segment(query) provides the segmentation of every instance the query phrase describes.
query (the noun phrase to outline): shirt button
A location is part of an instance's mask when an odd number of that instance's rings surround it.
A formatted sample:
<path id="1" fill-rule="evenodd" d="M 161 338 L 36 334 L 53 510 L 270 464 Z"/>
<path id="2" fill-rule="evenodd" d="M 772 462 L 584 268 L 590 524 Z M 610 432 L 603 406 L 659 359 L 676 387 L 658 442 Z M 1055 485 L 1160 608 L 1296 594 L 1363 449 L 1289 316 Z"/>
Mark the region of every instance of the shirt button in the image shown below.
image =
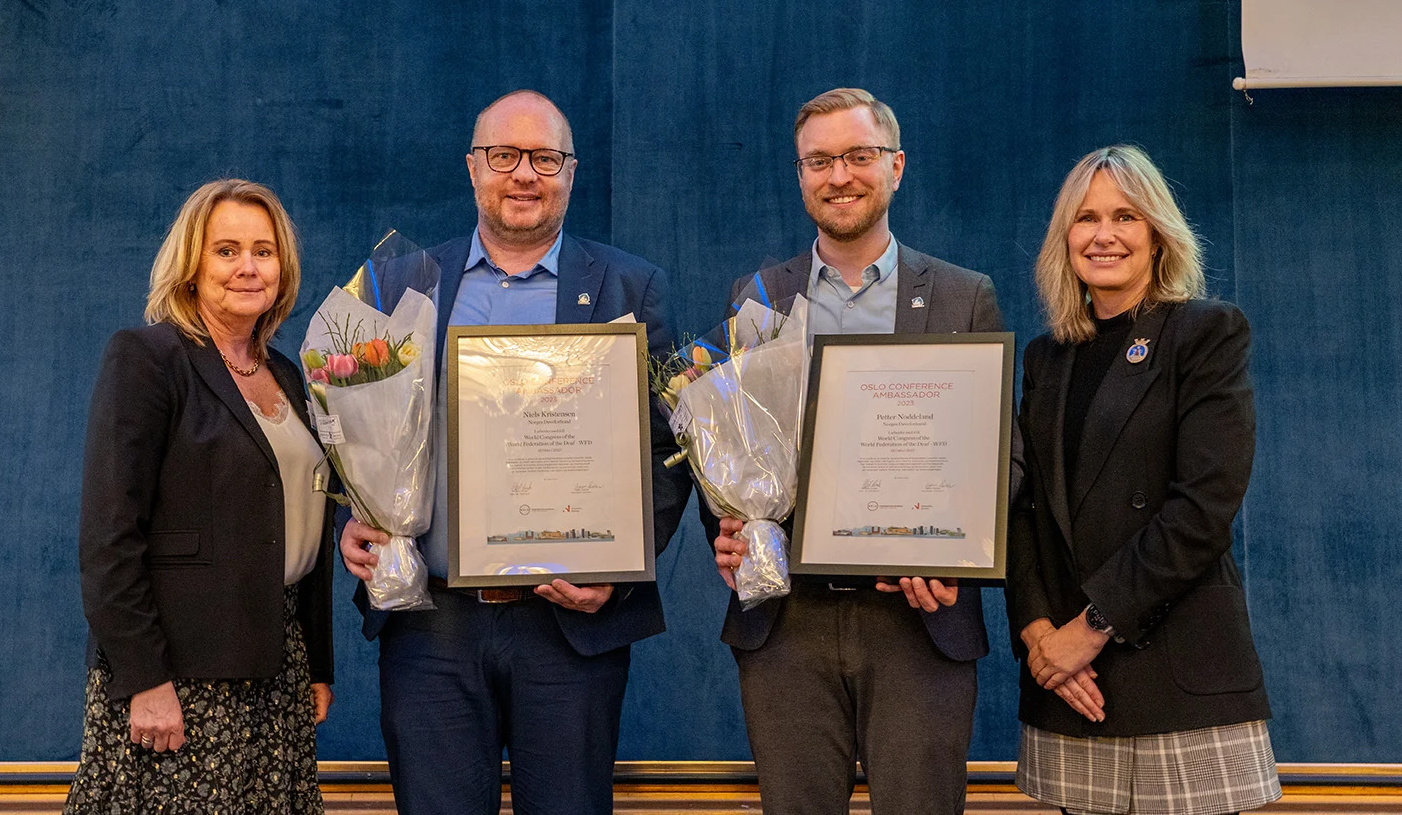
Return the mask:
<path id="1" fill-rule="evenodd" d="M 501 287 L 504 288 L 509 288 L 510 284 L 509 281 L 503 280 L 501 282 Z"/>
<path id="2" fill-rule="evenodd" d="M 1147 497 L 1143 491 L 1135 491 L 1131 497 L 1130 503 L 1133 509 L 1144 509 L 1147 505 Z"/>
<path id="3" fill-rule="evenodd" d="M 846 308 L 851 309 L 855 308 L 855 302 L 853 301 L 848 301 L 846 304 Z"/>

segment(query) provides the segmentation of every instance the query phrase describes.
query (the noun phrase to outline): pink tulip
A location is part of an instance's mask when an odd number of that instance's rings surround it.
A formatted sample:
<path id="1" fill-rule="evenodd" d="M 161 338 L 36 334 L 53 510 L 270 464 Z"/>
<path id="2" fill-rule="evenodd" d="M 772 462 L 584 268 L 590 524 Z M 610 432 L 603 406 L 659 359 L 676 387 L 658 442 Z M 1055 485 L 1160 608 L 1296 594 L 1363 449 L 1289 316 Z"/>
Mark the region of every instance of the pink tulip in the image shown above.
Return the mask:
<path id="1" fill-rule="evenodd" d="M 307 371 L 307 378 L 312 381 L 316 381 L 324 383 L 330 382 L 325 366 Z"/>
<path id="2" fill-rule="evenodd" d="M 353 355 L 345 354 L 333 354 L 327 356 L 325 369 L 331 376 L 344 379 L 353 376 L 358 370 L 358 363 Z"/>

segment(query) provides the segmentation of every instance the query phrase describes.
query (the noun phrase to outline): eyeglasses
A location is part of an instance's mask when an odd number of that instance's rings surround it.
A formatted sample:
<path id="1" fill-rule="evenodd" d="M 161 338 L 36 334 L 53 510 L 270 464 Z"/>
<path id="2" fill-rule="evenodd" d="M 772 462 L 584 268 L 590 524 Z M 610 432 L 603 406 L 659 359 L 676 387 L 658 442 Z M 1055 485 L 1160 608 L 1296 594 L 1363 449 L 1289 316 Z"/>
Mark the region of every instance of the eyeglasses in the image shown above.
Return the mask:
<path id="1" fill-rule="evenodd" d="M 567 160 L 573 153 L 552 149 L 523 149 L 507 145 L 495 145 L 493 146 L 472 146 L 472 151 L 481 150 L 485 152 L 488 168 L 499 173 L 512 173 L 518 167 L 523 155 L 528 156 L 529 164 L 536 173 L 542 176 L 554 176 L 561 172 Z"/>
<path id="2" fill-rule="evenodd" d="M 796 159 L 794 164 L 800 171 L 807 170 L 816 173 L 831 172 L 836 160 L 841 159 L 849 169 L 869 167 L 877 162 L 883 153 L 897 153 L 896 149 L 884 146 L 866 146 L 854 148 L 840 155 L 815 155 Z"/>

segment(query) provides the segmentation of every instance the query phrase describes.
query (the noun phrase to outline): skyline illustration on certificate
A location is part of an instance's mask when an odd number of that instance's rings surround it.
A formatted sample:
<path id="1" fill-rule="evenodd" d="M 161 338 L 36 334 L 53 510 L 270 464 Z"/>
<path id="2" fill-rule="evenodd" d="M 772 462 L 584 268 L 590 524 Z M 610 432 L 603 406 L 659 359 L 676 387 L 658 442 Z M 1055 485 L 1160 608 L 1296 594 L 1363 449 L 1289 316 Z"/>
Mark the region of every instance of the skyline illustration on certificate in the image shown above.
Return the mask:
<path id="1" fill-rule="evenodd" d="M 932 526 L 919 525 L 915 527 L 897 526 L 880 527 L 876 525 L 849 529 L 835 529 L 831 532 L 834 536 L 861 537 L 885 537 L 928 538 L 962 540 L 967 537 L 962 528 L 948 529 Z"/>
<path id="2" fill-rule="evenodd" d="M 502 535 L 487 535 L 487 544 L 512 543 L 554 543 L 600 541 L 614 541 L 612 530 L 595 530 L 571 528 L 567 530 L 520 530 Z M 564 511 L 571 511 L 567 506 Z"/>

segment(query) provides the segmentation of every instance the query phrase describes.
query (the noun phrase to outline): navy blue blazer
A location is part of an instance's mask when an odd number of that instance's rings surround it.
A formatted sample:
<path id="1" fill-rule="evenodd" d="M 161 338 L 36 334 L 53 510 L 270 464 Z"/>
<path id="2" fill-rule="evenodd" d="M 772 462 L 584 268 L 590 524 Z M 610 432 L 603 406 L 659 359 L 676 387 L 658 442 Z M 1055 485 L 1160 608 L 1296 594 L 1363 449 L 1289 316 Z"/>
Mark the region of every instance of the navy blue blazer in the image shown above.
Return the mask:
<path id="1" fill-rule="evenodd" d="M 88 417 L 79 534 L 80 573 L 84 608 L 90 629 L 88 663 L 91 668 L 104 655 L 112 672 L 110 695 L 120 699 L 176 678 L 267 679 L 279 673 L 283 660 L 284 493 L 276 456 L 212 341 L 199 345 L 172 325 L 164 323 L 116 332 L 104 353 Z M 321 548 L 313 572 L 299 582 L 299 609 L 312 682 L 332 682 L 331 590 L 332 512 L 328 501 Z M 267 363 L 298 419 L 310 427 L 298 367 L 272 348 Z"/>
<path id="2" fill-rule="evenodd" d="M 958 267 L 899 244 L 898 251 L 898 289 L 894 333 L 1002 332 L 1003 323 L 992 281 L 988 276 Z M 975 660 L 987 654 L 989 649 L 979 588 L 962 586 L 956 604 L 933 613 L 920 611 L 932 642 L 950 659 L 962 661 Z M 812 268 L 812 253 L 807 252 L 784 263 L 738 279 L 732 287 L 731 315 L 739 308 L 736 300 L 755 290 L 756 279 L 773 303 L 806 292 Z M 736 594 L 732 591 L 721 641 L 743 650 L 754 650 L 765 644 L 783 601 L 767 601 L 748 611 L 742 611 Z M 711 541 L 719 534 L 718 522 L 700 501 L 702 520 Z M 1020 466 L 1014 466 L 1009 495 L 1015 495 L 1021 481 Z"/>
<path id="3" fill-rule="evenodd" d="M 655 357 L 664 357 L 672 351 L 673 337 L 666 309 L 667 282 L 665 273 L 653 264 L 615 248 L 565 234 L 559 256 L 556 322 L 561 324 L 604 323 L 630 313 L 647 328 L 649 351 Z M 655 582 L 619 585 L 610 600 L 592 615 L 551 605 L 565 637 L 578 652 L 589 657 L 665 631 L 662 603 Z M 660 555 L 678 526 L 692 487 L 684 468 L 667 469 L 662 462 L 677 450 L 671 431 L 653 399 L 651 434 L 653 468 L 652 477 L 655 545 Z M 441 370 L 448 323 L 471 245 L 471 236 L 463 236 L 426 251 L 443 272 L 439 290 L 436 370 Z M 365 615 L 363 631 L 368 640 L 378 636 L 390 614 L 369 609 L 363 582 L 357 588 L 355 602 Z M 404 290 L 404 282 L 389 271 L 385 278 L 383 292 L 386 312 L 392 310 Z"/>

